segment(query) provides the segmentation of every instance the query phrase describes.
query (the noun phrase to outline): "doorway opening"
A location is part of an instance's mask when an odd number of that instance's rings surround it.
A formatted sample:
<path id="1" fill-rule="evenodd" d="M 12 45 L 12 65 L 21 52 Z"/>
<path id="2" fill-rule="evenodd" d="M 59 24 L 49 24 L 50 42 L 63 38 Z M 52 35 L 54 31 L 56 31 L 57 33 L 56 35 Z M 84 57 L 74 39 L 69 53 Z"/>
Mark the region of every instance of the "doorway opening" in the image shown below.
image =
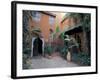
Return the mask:
<path id="1" fill-rule="evenodd" d="M 32 46 L 31 53 L 31 57 L 35 56 L 39 56 L 44 54 L 44 39 L 43 38 L 35 37 L 33 38 L 32 39 Z"/>

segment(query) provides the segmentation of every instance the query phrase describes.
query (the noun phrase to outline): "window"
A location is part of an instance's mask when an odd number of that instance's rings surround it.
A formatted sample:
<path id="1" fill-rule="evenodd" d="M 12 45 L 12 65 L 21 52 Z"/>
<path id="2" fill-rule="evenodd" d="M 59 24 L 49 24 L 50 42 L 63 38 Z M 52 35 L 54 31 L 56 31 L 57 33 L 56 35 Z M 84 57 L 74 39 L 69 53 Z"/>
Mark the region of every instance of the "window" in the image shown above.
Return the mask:
<path id="1" fill-rule="evenodd" d="M 50 16 L 49 19 L 49 24 L 52 25 L 53 25 L 55 21 L 55 17 Z"/>
<path id="2" fill-rule="evenodd" d="M 32 19 L 34 19 L 36 21 L 40 21 L 41 15 L 39 12 L 34 11 L 33 13 L 32 11 Z"/>

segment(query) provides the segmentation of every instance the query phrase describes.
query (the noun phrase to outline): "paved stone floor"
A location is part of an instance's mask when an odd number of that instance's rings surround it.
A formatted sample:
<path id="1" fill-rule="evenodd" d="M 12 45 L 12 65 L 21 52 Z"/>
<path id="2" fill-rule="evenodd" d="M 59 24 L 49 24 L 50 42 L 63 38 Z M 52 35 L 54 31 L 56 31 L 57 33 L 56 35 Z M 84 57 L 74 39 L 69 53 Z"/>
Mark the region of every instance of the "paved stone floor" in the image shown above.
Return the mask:
<path id="1" fill-rule="evenodd" d="M 74 63 L 70 62 L 68 62 L 68 61 L 64 59 L 59 56 L 56 56 L 49 59 L 42 56 L 37 56 L 39 57 L 32 57 L 34 58 L 30 59 L 31 63 L 30 67 L 31 69 L 35 69 L 48 68 L 54 68 L 67 67 L 78 67 L 80 66 Z"/>

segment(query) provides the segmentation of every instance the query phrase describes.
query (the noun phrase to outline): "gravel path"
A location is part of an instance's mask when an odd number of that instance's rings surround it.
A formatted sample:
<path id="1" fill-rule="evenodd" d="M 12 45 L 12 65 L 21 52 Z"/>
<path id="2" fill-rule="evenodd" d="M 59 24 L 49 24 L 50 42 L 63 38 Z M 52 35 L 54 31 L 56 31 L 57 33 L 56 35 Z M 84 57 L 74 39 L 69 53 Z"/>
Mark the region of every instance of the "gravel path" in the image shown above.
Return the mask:
<path id="1" fill-rule="evenodd" d="M 67 67 L 76 67 L 80 66 L 76 64 L 71 62 L 66 62 L 68 61 L 64 59 L 59 56 L 53 57 L 49 59 L 41 56 L 37 56 L 39 57 L 34 57 L 30 60 L 31 62 L 31 66 L 30 64 L 31 67 L 29 68 L 34 69 L 47 68 L 54 68 Z"/>

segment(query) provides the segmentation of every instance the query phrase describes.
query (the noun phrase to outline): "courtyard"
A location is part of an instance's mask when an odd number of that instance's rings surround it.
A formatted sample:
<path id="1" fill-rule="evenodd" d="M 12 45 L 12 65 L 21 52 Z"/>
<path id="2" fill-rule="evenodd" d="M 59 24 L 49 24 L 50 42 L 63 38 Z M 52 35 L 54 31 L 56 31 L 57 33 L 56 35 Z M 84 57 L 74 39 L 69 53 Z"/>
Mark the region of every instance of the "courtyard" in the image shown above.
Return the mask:
<path id="1" fill-rule="evenodd" d="M 59 56 L 55 56 L 57 57 L 54 57 L 50 59 L 45 58 L 43 57 L 34 59 L 34 58 L 30 60 L 32 61 L 31 68 L 34 69 L 47 68 L 57 68 L 61 67 L 59 68 L 64 67 L 78 67 L 78 65 L 74 63 L 70 62 L 69 62 L 65 60 Z"/>
<path id="2" fill-rule="evenodd" d="M 39 11 L 30 11 L 24 10 L 23 13 L 23 69 L 34 69 L 49 68 L 53 68 L 70 67 L 89 66 L 91 65 L 91 55 L 90 51 L 91 47 L 90 42 L 91 41 L 90 34 L 91 32 L 90 27 L 91 29 L 90 23 L 91 21 L 90 14 L 86 13 L 75 13 L 67 12 L 65 13 L 61 12 L 57 12 Z"/>
<path id="3" fill-rule="evenodd" d="M 67 61 L 66 59 L 63 59 L 62 57 L 58 55 L 58 56 L 57 55 L 56 56 L 43 57 L 43 56 L 35 56 L 35 57 L 29 59 L 28 58 L 27 65 L 24 66 L 25 69 L 25 66 L 27 66 L 26 68 L 28 69 L 29 68 L 29 69 L 43 69 L 43 68 L 64 68 L 64 67 L 79 67 L 80 65 L 77 64 L 73 62 L 69 62 L 69 61 Z M 29 65 L 28 67 L 27 65 Z"/>

